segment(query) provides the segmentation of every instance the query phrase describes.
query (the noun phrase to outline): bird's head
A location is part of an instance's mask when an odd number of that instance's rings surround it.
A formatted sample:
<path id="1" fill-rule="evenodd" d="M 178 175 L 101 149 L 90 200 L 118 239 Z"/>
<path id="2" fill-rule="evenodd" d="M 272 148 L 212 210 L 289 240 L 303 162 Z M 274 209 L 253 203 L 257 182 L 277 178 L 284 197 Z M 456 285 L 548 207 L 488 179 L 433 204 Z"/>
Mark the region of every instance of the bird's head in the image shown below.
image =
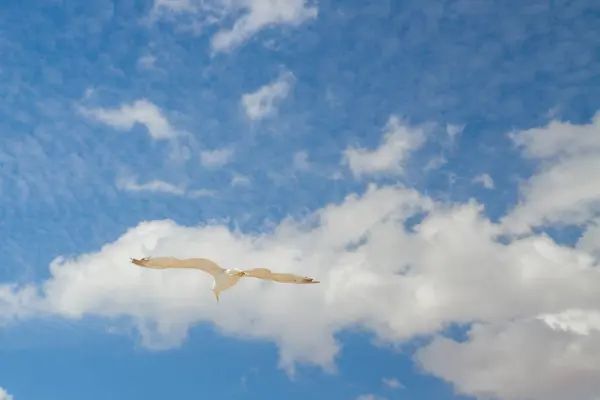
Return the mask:
<path id="1" fill-rule="evenodd" d="M 145 257 L 140 259 L 130 258 L 131 262 L 132 263 L 139 266 L 148 268 L 157 269 L 161 269 L 165 268 L 163 267 L 159 264 L 155 263 L 153 259 L 149 257 Z"/>

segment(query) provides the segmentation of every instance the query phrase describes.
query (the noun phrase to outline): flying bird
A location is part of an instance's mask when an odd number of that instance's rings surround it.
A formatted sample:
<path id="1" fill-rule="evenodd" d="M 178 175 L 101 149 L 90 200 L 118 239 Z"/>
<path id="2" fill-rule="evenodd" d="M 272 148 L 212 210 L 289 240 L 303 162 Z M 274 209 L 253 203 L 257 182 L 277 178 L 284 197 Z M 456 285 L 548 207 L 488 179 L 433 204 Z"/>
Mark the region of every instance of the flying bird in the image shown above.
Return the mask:
<path id="1" fill-rule="evenodd" d="M 315 284 L 321 282 L 311 278 L 296 275 L 289 273 L 274 273 L 268 269 L 264 268 L 257 268 L 249 270 L 231 269 L 224 269 L 214 262 L 210 260 L 202 258 L 196 258 L 180 259 L 173 257 L 146 257 L 139 259 L 130 258 L 132 263 L 139 266 L 154 269 L 166 269 L 173 268 L 196 269 L 201 270 L 208 273 L 213 276 L 212 290 L 218 303 L 220 293 L 234 286 L 243 277 L 248 277 L 284 283 L 305 284 Z"/>

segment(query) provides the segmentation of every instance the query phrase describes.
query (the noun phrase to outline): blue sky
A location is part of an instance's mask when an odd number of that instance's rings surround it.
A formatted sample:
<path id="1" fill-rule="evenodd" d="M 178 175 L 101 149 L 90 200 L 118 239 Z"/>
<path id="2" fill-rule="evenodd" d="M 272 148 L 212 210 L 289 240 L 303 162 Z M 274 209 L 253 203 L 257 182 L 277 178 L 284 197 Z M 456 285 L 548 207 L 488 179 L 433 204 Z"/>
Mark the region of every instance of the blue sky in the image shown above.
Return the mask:
<path id="1" fill-rule="evenodd" d="M 5 3 L 0 23 L 0 229 L 4 259 L 0 271 L 0 388 L 0 400 L 61 399 L 193 398 L 199 396 L 228 399 L 320 398 L 365 400 L 494 398 L 587 399 L 600 388 L 593 378 L 600 370 L 600 328 L 598 257 L 600 253 L 600 181 L 595 170 L 600 149 L 600 20 L 600 8 L 593 1 L 391 1 L 335 2 L 226 0 L 30 1 Z M 214 304 L 208 276 L 135 269 L 126 260 L 149 253 L 212 258 L 230 267 L 266 267 L 320 277 L 319 289 L 242 282 Z M 542 368 L 534 378 L 526 379 L 534 365 L 550 364 L 566 359 L 568 368 Z"/>

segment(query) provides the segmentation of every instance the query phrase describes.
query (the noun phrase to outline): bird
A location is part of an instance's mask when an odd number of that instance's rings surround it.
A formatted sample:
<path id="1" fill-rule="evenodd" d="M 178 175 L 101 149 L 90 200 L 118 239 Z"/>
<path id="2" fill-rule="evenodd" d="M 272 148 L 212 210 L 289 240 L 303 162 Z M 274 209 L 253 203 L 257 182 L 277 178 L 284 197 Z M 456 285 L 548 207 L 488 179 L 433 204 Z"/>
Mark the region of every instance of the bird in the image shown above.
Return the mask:
<path id="1" fill-rule="evenodd" d="M 172 268 L 195 269 L 201 270 L 208 273 L 213 276 L 212 290 L 215 296 L 217 302 L 219 302 L 221 292 L 229 289 L 238 283 L 240 278 L 247 277 L 273 281 L 283 283 L 306 284 L 316 284 L 321 282 L 317 280 L 289 273 L 275 273 L 266 268 L 257 268 L 248 270 L 244 270 L 233 268 L 226 269 L 221 267 L 215 262 L 205 258 L 193 258 L 181 259 L 173 257 L 146 257 L 138 259 L 130 257 L 130 261 L 137 266 L 154 269 L 168 269 Z"/>

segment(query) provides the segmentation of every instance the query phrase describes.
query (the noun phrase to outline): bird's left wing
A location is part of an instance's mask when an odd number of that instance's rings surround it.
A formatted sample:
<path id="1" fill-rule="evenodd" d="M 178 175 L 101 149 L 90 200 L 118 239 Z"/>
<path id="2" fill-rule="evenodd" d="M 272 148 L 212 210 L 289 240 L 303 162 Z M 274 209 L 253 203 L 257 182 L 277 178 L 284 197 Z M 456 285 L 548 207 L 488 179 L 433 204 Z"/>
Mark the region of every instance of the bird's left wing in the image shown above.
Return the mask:
<path id="1" fill-rule="evenodd" d="M 192 269 L 197 269 L 208 273 L 214 276 L 222 272 L 224 270 L 217 264 L 210 260 L 202 258 L 196 258 L 180 259 L 173 257 L 145 257 L 147 258 L 137 259 L 131 258 L 131 262 L 136 265 L 143 267 L 155 269 L 167 269 L 171 268 Z"/>
<path id="2" fill-rule="evenodd" d="M 255 268 L 257 269 L 246 270 L 246 277 L 251 277 L 265 280 L 269 280 L 278 282 L 283 283 L 306 284 L 314 284 L 321 282 L 313 279 L 313 278 L 301 276 L 289 273 L 274 273 L 268 269 L 264 268 Z"/>

